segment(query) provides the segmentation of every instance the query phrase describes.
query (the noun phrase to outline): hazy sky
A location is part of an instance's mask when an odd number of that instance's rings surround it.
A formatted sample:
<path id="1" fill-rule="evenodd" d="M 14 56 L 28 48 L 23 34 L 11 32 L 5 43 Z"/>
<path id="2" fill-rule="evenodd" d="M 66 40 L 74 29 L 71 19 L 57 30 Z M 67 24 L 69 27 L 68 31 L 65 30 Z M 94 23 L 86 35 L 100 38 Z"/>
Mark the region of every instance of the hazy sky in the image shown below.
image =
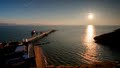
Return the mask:
<path id="1" fill-rule="evenodd" d="M 27 25 L 31 24 L 36 25 L 84 25 L 88 24 L 101 25 L 120 25 L 120 0 L 0 0 L 0 23 L 18 24 L 23 24 Z M 92 20 L 88 20 L 87 15 L 88 17 L 88 13 L 93 13 L 94 15 L 94 19 Z"/>

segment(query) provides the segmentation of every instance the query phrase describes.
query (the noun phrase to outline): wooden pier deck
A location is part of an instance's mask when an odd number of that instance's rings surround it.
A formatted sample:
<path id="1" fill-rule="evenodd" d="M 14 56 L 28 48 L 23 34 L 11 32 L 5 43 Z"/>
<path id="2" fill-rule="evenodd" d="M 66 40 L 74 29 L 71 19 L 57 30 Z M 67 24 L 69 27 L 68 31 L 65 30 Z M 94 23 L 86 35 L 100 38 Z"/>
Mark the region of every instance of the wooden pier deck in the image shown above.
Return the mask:
<path id="1" fill-rule="evenodd" d="M 46 64 L 45 66 L 45 62 L 42 54 L 42 50 L 40 46 L 34 46 L 35 57 L 36 63 L 36 68 L 45 68 Z"/>

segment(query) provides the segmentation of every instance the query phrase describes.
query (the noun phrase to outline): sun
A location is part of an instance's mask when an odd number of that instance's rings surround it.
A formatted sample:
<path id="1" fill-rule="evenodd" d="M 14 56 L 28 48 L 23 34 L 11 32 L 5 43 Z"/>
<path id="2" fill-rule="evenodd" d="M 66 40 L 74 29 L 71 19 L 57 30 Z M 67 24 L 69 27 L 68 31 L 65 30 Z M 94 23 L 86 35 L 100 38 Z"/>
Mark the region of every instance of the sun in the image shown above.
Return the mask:
<path id="1" fill-rule="evenodd" d="M 88 13 L 88 18 L 89 20 L 93 20 L 94 18 L 94 14 L 92 13 Z"/>

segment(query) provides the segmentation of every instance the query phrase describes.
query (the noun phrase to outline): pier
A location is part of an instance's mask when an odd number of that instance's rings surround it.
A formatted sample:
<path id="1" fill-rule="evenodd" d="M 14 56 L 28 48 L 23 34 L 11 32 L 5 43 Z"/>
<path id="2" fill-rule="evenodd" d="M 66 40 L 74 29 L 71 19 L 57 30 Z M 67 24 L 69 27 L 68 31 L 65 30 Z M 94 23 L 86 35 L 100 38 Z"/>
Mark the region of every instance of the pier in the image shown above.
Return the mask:
<path id="1" fill-rule="evenodd" d="M 27 46 L 29 46 L 29 42 L 31 44 L 31 42 L 33 47 L 31 47 L 32 49 L 29 51 L 34 52 L 34 58 L 36 63 L 36 67 L 35 68 L 46 68 L 47 65 L 42 51 L 42 48 L 38 45 L 36 43 L 33 43 L 36 42 L 37 40 L 39 40 L 49 35 L 50 34 L 56 31 L 56 30 L 50 30 L 50 31 L 42 32 L 42 33 L 35 35 L 29 38 L 27 38 L 27 41 L 24 42 L 23 43 L 27 43 Z M 34 51 L 31 51 L 31 50 L 34 50 Z M 28 52 L 28 54 L 30 53 Z M 27 47 L 28 48 L 28 47 Z"/>
<path id="2" fill-rule="evenodd" d="M 56 31 L 57 30 L 51 30 L 49 31 L 43 32 L 40 34 L 38 34 L 29 38 L 27 38 L 25 42 L 30 43 L 28 42 L 33 42 L 39 39 L 43 38 L 48 35 Z"/>

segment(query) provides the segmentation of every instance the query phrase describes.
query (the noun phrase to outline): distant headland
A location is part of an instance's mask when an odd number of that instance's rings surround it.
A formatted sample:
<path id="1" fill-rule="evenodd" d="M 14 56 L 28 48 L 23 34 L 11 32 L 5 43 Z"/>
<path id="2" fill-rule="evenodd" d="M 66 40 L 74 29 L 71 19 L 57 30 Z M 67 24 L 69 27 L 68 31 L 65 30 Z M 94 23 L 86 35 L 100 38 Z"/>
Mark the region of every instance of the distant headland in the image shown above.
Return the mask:
<path id="1" fill-rule="evenodd" d="M 110 45 L 108 46 L 113 47 L 117 48 L 115 47 L 119 48 L 120 46 L 119 47 L 120 43 L 120 28 L 113 31 L 114 32 L 107 33 L 94 37 L 95 42 L 99 44 L 106 45 Z"/>

